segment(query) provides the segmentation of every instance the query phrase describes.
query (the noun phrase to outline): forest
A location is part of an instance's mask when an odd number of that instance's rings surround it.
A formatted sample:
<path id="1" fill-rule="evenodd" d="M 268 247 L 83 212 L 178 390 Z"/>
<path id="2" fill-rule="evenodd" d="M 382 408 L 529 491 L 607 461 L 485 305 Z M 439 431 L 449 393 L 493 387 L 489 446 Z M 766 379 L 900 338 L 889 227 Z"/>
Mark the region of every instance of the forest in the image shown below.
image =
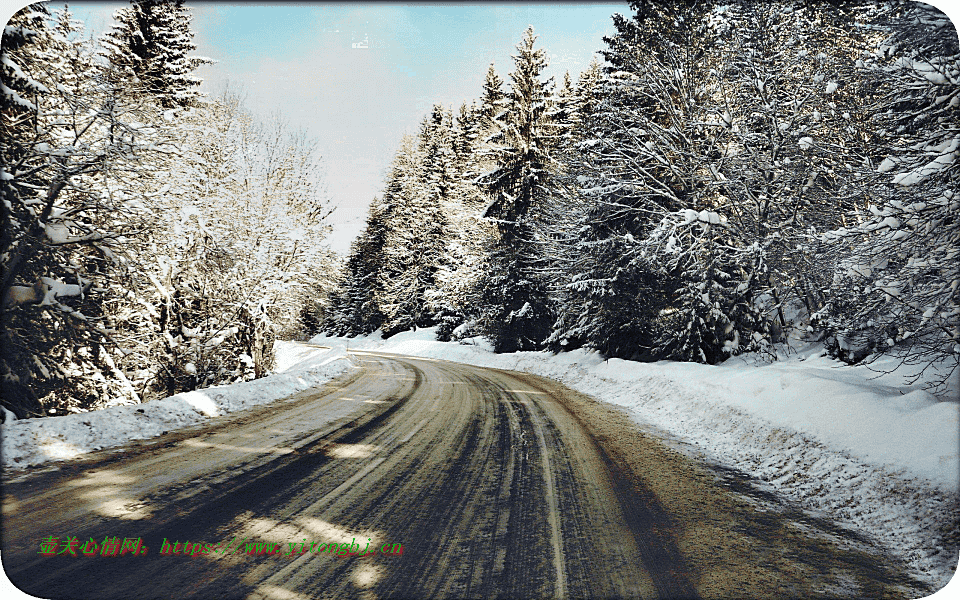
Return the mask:
<path id="1" fill-rule="evenodd" d="M 960 236 L 958 187 L 960 54 L 955 26 L 929 5 L 909 2 L 634 1 L 612 17 L 615 30 L 587 71 L 555 81 L 544 75 L 548 57 L 532 27 L 518 37 L 512 73 L 477 73 L 481 97 L 457 107 L 433 106 L 415 134 L 404 137 L 360 235 L 341 259 L 324 242 L 330 210 L 314 145 L 283 122 L 252 117 L 237 94 L 201 95 L 194 69 L 212 60 L 194 55 L 189 12 L 180 1 L 136 0 L 117 11 L 112 29 L 92 40 L 68 11 L 33 5 L 16 14 L 4 30 L 0 63 L 0 270 L 0 403 L 18 418 L 63 414 L 144 401 L 202 387 L 260 377 L 271 370 L 273 341 L 317 333 L 350 336 L 434 327 L 441 341 L 485 337 L 497 352 L 591 348 L 608 357 L 716 363 L 745 352 L 769 355 L 790 336 L 820 341 L 834 357 L 855 364 L 888 352 L 919 364 L 960 365 Z"/>
<path id="2" fill-rule="evenodd" d="M 338 261 L 324 242 L 330 208 L 320 175 L 319 154 L 306 136 L 290 130 L 281 117 L 259 121 L 244 109 L 241 96 L 228 90 L 211 99 L 199 92 L 200 79 L 191 72 L 212 60 L 195 56 L 190 12 L 181 1 L 137 0 L 115 12 L 113 27 L 98 39 L 90 39 L 66 6 L 56 11 L 37 3 L 15 14 L 4 30 L 0 63 L 2 121 L 0 155 L 0 392 L 3 408 L 18 418 L 55 415 L 146 401 L 202 387 L 260 377 L 271 370 L 274 338 L 293 337 L 317 322 Z"/>
<path id="3" fill-rule="evenodd" d="M 909 363 L 956 366 L 960 360 L 958 180 L 960 58 L 955 27 L 939 10 L 917 2 L 631 1 L 629 15 L 612 15 L 615 30 L 588 70 L 558 82 L 543 75 L 547 56 L 531 26 L 515 48 L 513 70 L 505 79 L 491 66 L 483 79 L 481 97 L 454 110 L 438 105 L 424 118 L 419 132 L 402 140 L 381 195 L 371 205 L 364 230 L 351 247 L 322 323 L 327 334 L 353 336 L 380 331 L 384 337 L 419 327 L 435 327 L 440 341 L 485 337 L 497 352 L 590 348 L 608 357 L 647 361 L 670 360 L 715 364 L 741 352 L 774 355 L 776 346 L 792 336 L 823 343 L 832 356 L 854 364 L 892 351 Z"/>

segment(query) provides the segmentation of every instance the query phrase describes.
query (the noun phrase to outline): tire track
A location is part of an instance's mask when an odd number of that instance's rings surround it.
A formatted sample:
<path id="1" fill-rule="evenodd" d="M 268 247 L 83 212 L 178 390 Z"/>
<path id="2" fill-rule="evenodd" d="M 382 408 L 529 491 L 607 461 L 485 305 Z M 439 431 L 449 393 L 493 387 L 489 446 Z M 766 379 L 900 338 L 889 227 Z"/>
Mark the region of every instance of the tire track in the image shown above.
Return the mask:
<path id="1" fill-rule="evenodd" d="M 124 456 L 95 457 L 58 473 L 30 476 L 4 489 L 4 505 L 19 507 L 3 514 L 3 561 L 10 577 L 35 596 L 64 598 L 256 598 L 274 600 L 317 598 L 711 597 L 791 595 L 812 597 L 820 590 L 898 593 L 901 579 L 888 577 L 859 554 L 849 558 L 819 539 L 816 554 L 801 550 L 781 516 L 743 505 L 730 490 L 709 481 L 686 459 L 670 454 L 656 441 L 638 434 L 559 385 L 532 376 L 423 359 L 357 351 L 362 370 L 307 395 L 222 422 L 219 430 L 184 432 Z M 349 537 L 404 544 L 400 557 L 337 558 L 309 553 L 289 558 L 235 555 L 190 558 L 150 555 L 128 559 L 82 559 L 37 557 L 38 537 L 59 528 L 90 535 L 149 536 L 209 541 L 248 537 L 263 541 L 349 541 Z M 136 518 L 98 513 L 99 498 L 115 496 L 144 506 Z M 337 405 L 347 416 L 319 427 L 310 420 Z M 764 568 L 776 559 L 782 570 L 774 579 L 753 578 L 754 564 Z M 736 527 L 744 522 L 764 524 L 764 539 Z M 709 526 L 709 546 L 700 548 L 701 525 Z M 780 587 L 780 574 L 790 578 L 791 588 Z M 89 484 L 104 481 L 103 491 Z"/>

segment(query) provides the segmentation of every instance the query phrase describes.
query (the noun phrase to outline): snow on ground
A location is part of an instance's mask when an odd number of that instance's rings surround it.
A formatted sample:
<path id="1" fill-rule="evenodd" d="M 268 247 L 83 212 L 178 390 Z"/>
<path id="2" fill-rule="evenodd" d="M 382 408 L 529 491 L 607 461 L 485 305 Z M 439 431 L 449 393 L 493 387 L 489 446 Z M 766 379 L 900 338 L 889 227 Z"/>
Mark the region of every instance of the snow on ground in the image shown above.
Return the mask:
<path id="1" fill-rule="evenodd" d="M 96 450 L 122 445 L 132 440 L 150 438 L 173 430 L 198 424 L 215 417 L 279 399 L 328 381 L 350 367 L 344 349 L 318 349 L 278 341 L 275 374 L 256 380 L 182 393 L 166 398 L 139 404 L 115 406 L 101 410 L 55 417 L 16 420 L 2 424 L 0 431 L 3 466 L 16 468 L 71 458 Z"/>
<path id="2" fill-rule="evenodd" d="M 822 349 L 809 344 L 769 364 L 735 357 L 718 366 L 671 362 L 639 363 L 616 359 L 604 360 L 598 353 L 580 350 L 557 355 L 535 352 L 496 355 L 481 340 L 469 340 L 466 344 L 436 342 L 431 328 L 382 339 L 378 334 L 354 339 L 317 336 L 310 343 L 340 348 L 377 350 L 521 371 L 549 377 L 598 399 L 624 407 L 638 423 L 661 429 L 717 462 L 740 469 L 786 497 L 853 530 L 863 532 L 906 561 L 916 576 L 937 588 L 946 585 L 957 568 L 958 526 L 957 492 L 960 469 L 960 409 L 957 375 L 940 398 L 920 389 L 922 381 L 908 386 L 903 377 L 913 373 L 890 358 L 880 359 L 870 367 L 845 365 L 822 355 Z"/>

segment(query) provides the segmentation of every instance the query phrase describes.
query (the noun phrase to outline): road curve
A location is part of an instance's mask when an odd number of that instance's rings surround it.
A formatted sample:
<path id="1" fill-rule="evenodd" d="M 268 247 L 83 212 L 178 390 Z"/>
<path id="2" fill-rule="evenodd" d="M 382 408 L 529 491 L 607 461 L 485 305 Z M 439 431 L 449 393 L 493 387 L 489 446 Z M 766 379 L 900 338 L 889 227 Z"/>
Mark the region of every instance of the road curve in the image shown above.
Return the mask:
<path id="1" fill-rule="evenodd" d="M 3 495 L 2 561 L 9 578 L 24 591 L 43 598 L 236 598 L 295 600 L 312 598 L 619 597 L 669 598 L 923 595 L 924 590 L 863 539 L 795 509 L 756 487 L 740 473 L 694 462 L 633 427 L 623 415 L 553 382 L 527 375 L 424 359 L 356 351 L 357 369 L 329 384 L 258 409 L 219 419 L 215 426 L 190 429 L 69 464 L 53 472 L 6 473 Z M 147 554 L 115 556 L 45 556 L 38 551 L 46 536 L 101 542 L 106 538 L 141 538 Z M 402 547 L 402 554 L 335 557 L 314 542 L 350 543 L 355 539 L 360 550 Z M 163 541 L 209 545 L 197 556 L 161 553 Z M 245 554 L 246 542 L 281 543 L 282 556 Z"/>

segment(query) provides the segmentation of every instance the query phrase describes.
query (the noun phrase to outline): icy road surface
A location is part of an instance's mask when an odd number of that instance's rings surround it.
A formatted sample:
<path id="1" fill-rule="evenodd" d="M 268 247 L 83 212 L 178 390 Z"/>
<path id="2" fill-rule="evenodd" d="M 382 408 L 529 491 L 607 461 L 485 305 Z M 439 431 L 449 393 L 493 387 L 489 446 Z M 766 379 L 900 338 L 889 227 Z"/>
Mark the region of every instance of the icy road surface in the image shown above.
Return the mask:
<path id="1" fill-rule="evenodd" d="M 933 591 L 903 575 L 903 567 L 854 533 L 803 512 L 755 485 L 742 473 L 693 461 L 669 448 L 613 408 L 537 376 L 433 360 L 355 351 L 358 367 L 330 383 L 273 403 L 220 418 L 215 425 L 199 426 L 127 446 L 125 453 L 97 453 L 49 472 L 35 470 L 4 480 L 2 558 L 8 577 L 23 591 L 44 598 L 257 598 L 268 599 L 425 597 L 921 597 Z M 232 540 L 289 543 L 349 542 L 355 538 L 362 548 L 401 543 L 402 556 L 334 557 L 313 552 L 291 556 L 252 556 L 217 550 Z M 49 536 L 80 539 L 141 538 L 149 550 L 142 556 L 45 556 L 39 553 L 41 540 Z M 216 550 L 194 557 L 160 554 L 162 540 L 209 544 Z"/>

